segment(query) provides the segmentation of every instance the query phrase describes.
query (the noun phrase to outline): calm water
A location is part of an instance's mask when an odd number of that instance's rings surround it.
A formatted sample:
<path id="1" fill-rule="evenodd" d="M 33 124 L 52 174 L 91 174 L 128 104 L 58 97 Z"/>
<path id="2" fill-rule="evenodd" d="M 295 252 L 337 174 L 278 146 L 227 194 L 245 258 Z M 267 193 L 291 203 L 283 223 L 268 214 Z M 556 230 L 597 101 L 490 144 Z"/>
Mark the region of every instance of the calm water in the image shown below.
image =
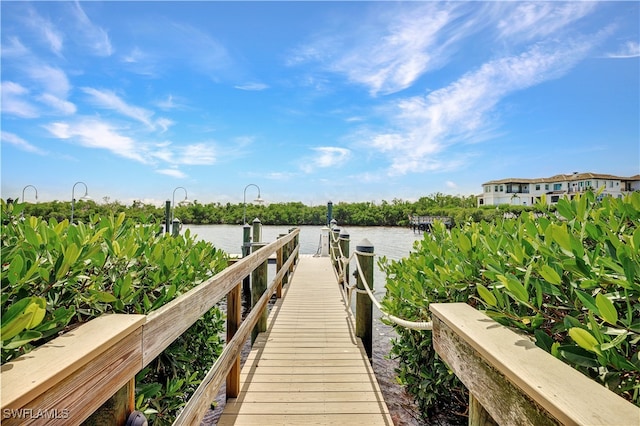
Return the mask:
<path id="1" fill-rule="evenodd" d="M 397 336 L 392 328 L 383 324 L 379 320 L 380 313 L 374 308 L 373 367 L 391 414 L 396 425 L 423 425 L 415 406 L 402 387 L 396 383 L 394 371 L 398 362 L 387 358 L 392 344 L 391 339 Z M 372 245 L 377 256 L 385 256 L 389 259 L 398 260 L 409 255 L 415 241 L 423 238 L 421 233 L 414 233 L 410 228 L 386 227 L 341 227 L 341 233 L 349 233 L 351 254 L 366 239 Z M 230 254 L 241 254 L 243 227 L 238 225 L 184 225 L 183 232 L 187 229 L 193 234 Z M 312 255 L 318 253 L 321 242 L 321 226 L 300 226 L 300 254 Z M 287 234 L 290 226 L 262 226 L 262 242 L 272 242 L 281 234 Z M 374 271 L 374 284 L 378 301 L 382 298 L 384 291 L 385 275 L 375 266 Z M 275 272 L 275 265 L 269 265 L 270 282 Z M 353 263 L 350 270 L 356 270 Z M 350 282 L 353 283 L 354 278 L 350 277 Z"/>

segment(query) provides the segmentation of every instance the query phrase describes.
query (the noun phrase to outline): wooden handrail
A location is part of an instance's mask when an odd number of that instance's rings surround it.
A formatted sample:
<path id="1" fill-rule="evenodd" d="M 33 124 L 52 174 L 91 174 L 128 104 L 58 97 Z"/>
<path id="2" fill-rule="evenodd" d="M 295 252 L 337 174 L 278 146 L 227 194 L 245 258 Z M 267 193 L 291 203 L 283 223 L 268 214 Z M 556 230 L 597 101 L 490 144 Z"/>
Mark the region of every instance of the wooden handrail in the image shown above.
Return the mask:
<path id="1" fill-rule="evenodd" d="M 79 424 L 85 420 L 194 323 L 221 300 L 258 266 L 268 261 L 269 256 L 292 242 L 298 243 L 299 228 L 231 265 L 213 277 L 148 315 L 107 314 L 95 319 L 2 366 L 0 376 L 2 384 L 1 406 L 3 424 Z M 287 259 L 259 303 L 242 324 L 192 398 L 193 404 L 186 407 L 181 417 L 202 418 L 233 364 L 227 361 L 237 357 L 252 327 L 285 274 L 291 272 L 299 251 L 299 243 L 290 253 Z"/>
<path id="2" fill-rule="evenodd" d="M 439 303 L 429 305 L 433 316 L 433 344 L 436 351 L 470 391 L 470 424 L 477 424 L 474 419 L 482 419 L 482 425 L 488 420 L 482 413 L 473 413 L 475 409 L 485 410 L 497 424 L 540 425 L 554 424 L 573 425 L 640 425 L 640 409 L 538 347 L 529 339 L 494 321 L 483 313 L 464 303 Z"/>

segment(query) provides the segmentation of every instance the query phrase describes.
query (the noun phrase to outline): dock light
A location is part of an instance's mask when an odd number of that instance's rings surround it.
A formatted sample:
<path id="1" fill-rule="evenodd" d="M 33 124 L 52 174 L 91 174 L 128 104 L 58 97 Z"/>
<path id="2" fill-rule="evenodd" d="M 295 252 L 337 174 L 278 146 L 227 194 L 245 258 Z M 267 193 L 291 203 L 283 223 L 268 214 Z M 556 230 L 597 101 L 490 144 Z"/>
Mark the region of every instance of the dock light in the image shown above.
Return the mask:
<path id="1" fill-rule="evenodd" d="M 84 185 L 85 189 L 85 194 L 80 199 L 87 200 L 91 198 L 88 194 L 88 189 L 87 184 L 81 181 L 77 181 L 73 186 L 72 191 L 71 213 L 71 219 L 70 223 L 73 223 L 74 216 L 75 198 L 75 187 L 79 184 L 80 184 Z"/>
<path id="2" fill-rule="evenodd" d="M 243 203 L 243 224 L 246 224 L 246 190 L 251 186 L 255 186 L 258 190 L 258 195 L 256 199 L 254 201 L 260 204 L 261 204 L 265 201 L 261 198 L 260 193 L 260 187 L 255 184 L 249 184 L 244 188 Z"/>

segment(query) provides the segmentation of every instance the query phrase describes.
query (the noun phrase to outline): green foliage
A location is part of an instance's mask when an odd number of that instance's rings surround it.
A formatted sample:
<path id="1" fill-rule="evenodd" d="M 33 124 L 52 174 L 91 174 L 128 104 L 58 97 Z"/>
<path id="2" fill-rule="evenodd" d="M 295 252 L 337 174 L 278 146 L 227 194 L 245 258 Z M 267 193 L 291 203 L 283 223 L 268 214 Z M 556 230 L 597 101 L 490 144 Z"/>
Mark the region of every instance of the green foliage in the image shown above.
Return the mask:
<path id="1" fill-rule="evenodd" d="M 106 313 L 147 314 L 187 291 L 223 269 L 227 264 L 227 255 L 204 241 L 195 241 L 188 233 L 175 237 L 160 233 L 160 223 L 141 223 L 127 220 L 124 213 L 108 217 L 93 216 L 88 224 L 70 225 L 67 219 L 60 222 L 53 218 L 46 222 L 33 216 L 20 220 L 21 206 L 2 204 L 1 254 L 2 262 L 1 282 L 2 288 L 2 363 L 7 362 L 48 341 L 67 329 Z M 217 307 L 207 313 L 148 366 L 145 374 L 138 374 L 138 406 L 152 414 L 154 424 L 169 424 L 223 348 L 219 335 L 223 328 L 222 314 Z"/>
<path id="2" fill-rule="evenodd" d="M 640 406 L 640 362 L 638 355 L 640 332 L 640 193 L 636 192 L 624 198 L 616 199 L 607 197 L 598 202 L 593 193 L 588 192 L 581 196 L 559 201 L 556 212 L 537 205 L 538 213 L 526 212 L 515 218 L 485 222 L 469 222 L 450 231 L 439 225 L 415 245 L 409 257 L 397 262 L 380 261 L 387 275 L 387 294 L 382 304 L 394 315 L 414 320 L 427 320 L 429 303 L 462 301 L 486 310 L 487 314 L 504 325 L 520 329 L 534 336 L 538 346 L 634 403 Z M 435 351 L 421 342 L 431 341 L 431 332 L 420 332 L 420 341 L 414 332 L 397 329 L 400 336 L 392 351 L 400 360 L 399 376 L 427 413 L 437 408 L 434 398 L 446 397 L 446 392 L 454 392 L 447 367 L 430 361 L 438 359 Z M 424 395 L 423 389 L 432 389 L 433 395 Z M 415 345 L 416 351 L 408 352 L 409 345 Z"/>
<path id="3" fill-rule="evenodd" d="M 369 202 L 339 202 L 334 205 L 333 217 L 343 226 L 408 226 L 410 215 L 453 217 L 455 223 L 464 223 L 470 221 L 494 220 L 508 214 L 520 214 L 524 211 L 535 211 L 535 206 L 501 206 L 497 210 L 494 206 L 477 208 L 475 196 L 454 196 L 438 193 L 421 198 L 416 203 L 395 199 L 390 202 L 384 200 L 379 203 Z M 197 201 L 189 204 L 176 204 L 174 214 L 184 224 L 242 224 L 242 218 L 246 208 L 246 218 L 249 223 L 258 216 L 264 225 L 325 225 L 327 210 L 326 205 L 308 206 L 300 202 L 273 203 L 266 206 L 249 203 L 245 204 L 217 203 L 202 204 Z M 76 202 L 75 217 L 80 221 L 89 222 L 91 214 L 106 217 L 124 212 L 128 217 L 142 222 L 163 220 L 164 216 L 164 207 L 156 207 L 135 201 L 130 207 L 105 198 L 100 205 L 92 201 L 80 200 Z M 59 223 L 70 216 L 70 202 L 53 202 L 17 204 L 26 214 L 48 220 L 54 217 Z"/>

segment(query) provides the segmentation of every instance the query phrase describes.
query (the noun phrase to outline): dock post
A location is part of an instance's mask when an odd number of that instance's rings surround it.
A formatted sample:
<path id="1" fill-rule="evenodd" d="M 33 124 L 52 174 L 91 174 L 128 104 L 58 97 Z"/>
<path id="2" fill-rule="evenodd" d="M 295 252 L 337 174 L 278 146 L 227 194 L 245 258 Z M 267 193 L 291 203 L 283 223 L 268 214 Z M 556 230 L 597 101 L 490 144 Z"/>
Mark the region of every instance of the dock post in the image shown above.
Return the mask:
<path id="1" fill-rule="evenodd" d="M 339 273 L 338 263 L 339 261 L 339 240 L 340 228 L 334 226 L 330 231 L 330 243 L 331 259 L 334 270 Z"/>
<path id="2" fill-rule="evenodd" d="M 246 223 L 243 226 L 243 238 L 242 253 L 242 257 L 246 257 L 250 254 L 251 246 L 251 238 L 250 234 L 251 232 L 251 226 Z M 243 280 L 242 285 L 243 293 L 246 300 L 250 300 L 251 292 L 250 281 L 250 277 L 248 274 Z"/>
<path id="3" fill-rule="evenodd" d="M 346 258 L 349 258 L 350 242 L 350 234 L 346 231 L 342 231 L 339 236 L 339 244 L 340 250 Z M 341 280 L 341 284 L 345 287 L 348 286 L 349 280 L 349 264 L 348 262 L 343 266 L 344 270 L 344 275 Z M 342 262 L 342 259 L 339 260 Z"/>
<path id="4" fill-rule="evenodd" d="M 282 268 L 284 263 L 284 247 L 282 247 L 277 250 L 276 255 L 276 276 Z M 280 280 L 276 289 L 276 298 L 282 298 L 282 291 L 284 279 L 284 275 L 283 278 Z M 286 236 L 286 234 L 279 234 L 278 239 L 282 238 Z"/>
<path id="5" fill-rule="evenodd" d="M 266 260 L 254 270 L 251 275 L 251 307 L 254 307 L 265 292 L 267 288 L 268 260 Z M 263 310 L 260 318 L 252 331 L 251 338 L 252 345 L 259 333 L 267 330 L 268 310 L 266 306 Z M 254 252 L 267 245 L 266 243 L 258 242 L 254 242 L 252 245 L 252 251 Z"/>
<path id="6" fill-rule="evenodd" d="M 369 359 L 372 360 L 372 341 L 373 305 L 368 294 L 364 293 L 358 292 L 356 296 L 356 336 L 361 338 L 364 347 Z M 363 239 L 356 247 L 356 253 L 362 273 L 367 284 L 372 291 L 374 289 L 373 276 L 374 258 L 373 260 L 374 247 L 367 239 Z M 358 290 L 365 290 L 364 283 L 359 273 L 357 276 L 357 286 Z"/>
<path id="7" fill-rule="evenodd" d="M 253 227 L 253 236 L 252 240 L 254 243 L 261 242 L 262 238 L 261 237 L 262 226 L 261 222 L 259 218 L 255 218 L 252 223 Z"/>
<path id="8" fill-rule="evenodd" d="M 165 205 L 165 233 L 169 233 L 170 232 L 171 224 L 171 202 L 170 200 L 166 200 Z"/>
<path id="9" fill-rule="evenodd" d="M 229 292 L 227 296 L 227 342 L 231 341 L 241 324 L 242 298 L 241 292 L 243 284 L 239 282 L 236 287 Z M 237 356 L 232 365 L 232 367 L 226 377 L 226 398 L 236 398 L 240 392 L 240 384 L 241 362 L 240 356 Z"/>

